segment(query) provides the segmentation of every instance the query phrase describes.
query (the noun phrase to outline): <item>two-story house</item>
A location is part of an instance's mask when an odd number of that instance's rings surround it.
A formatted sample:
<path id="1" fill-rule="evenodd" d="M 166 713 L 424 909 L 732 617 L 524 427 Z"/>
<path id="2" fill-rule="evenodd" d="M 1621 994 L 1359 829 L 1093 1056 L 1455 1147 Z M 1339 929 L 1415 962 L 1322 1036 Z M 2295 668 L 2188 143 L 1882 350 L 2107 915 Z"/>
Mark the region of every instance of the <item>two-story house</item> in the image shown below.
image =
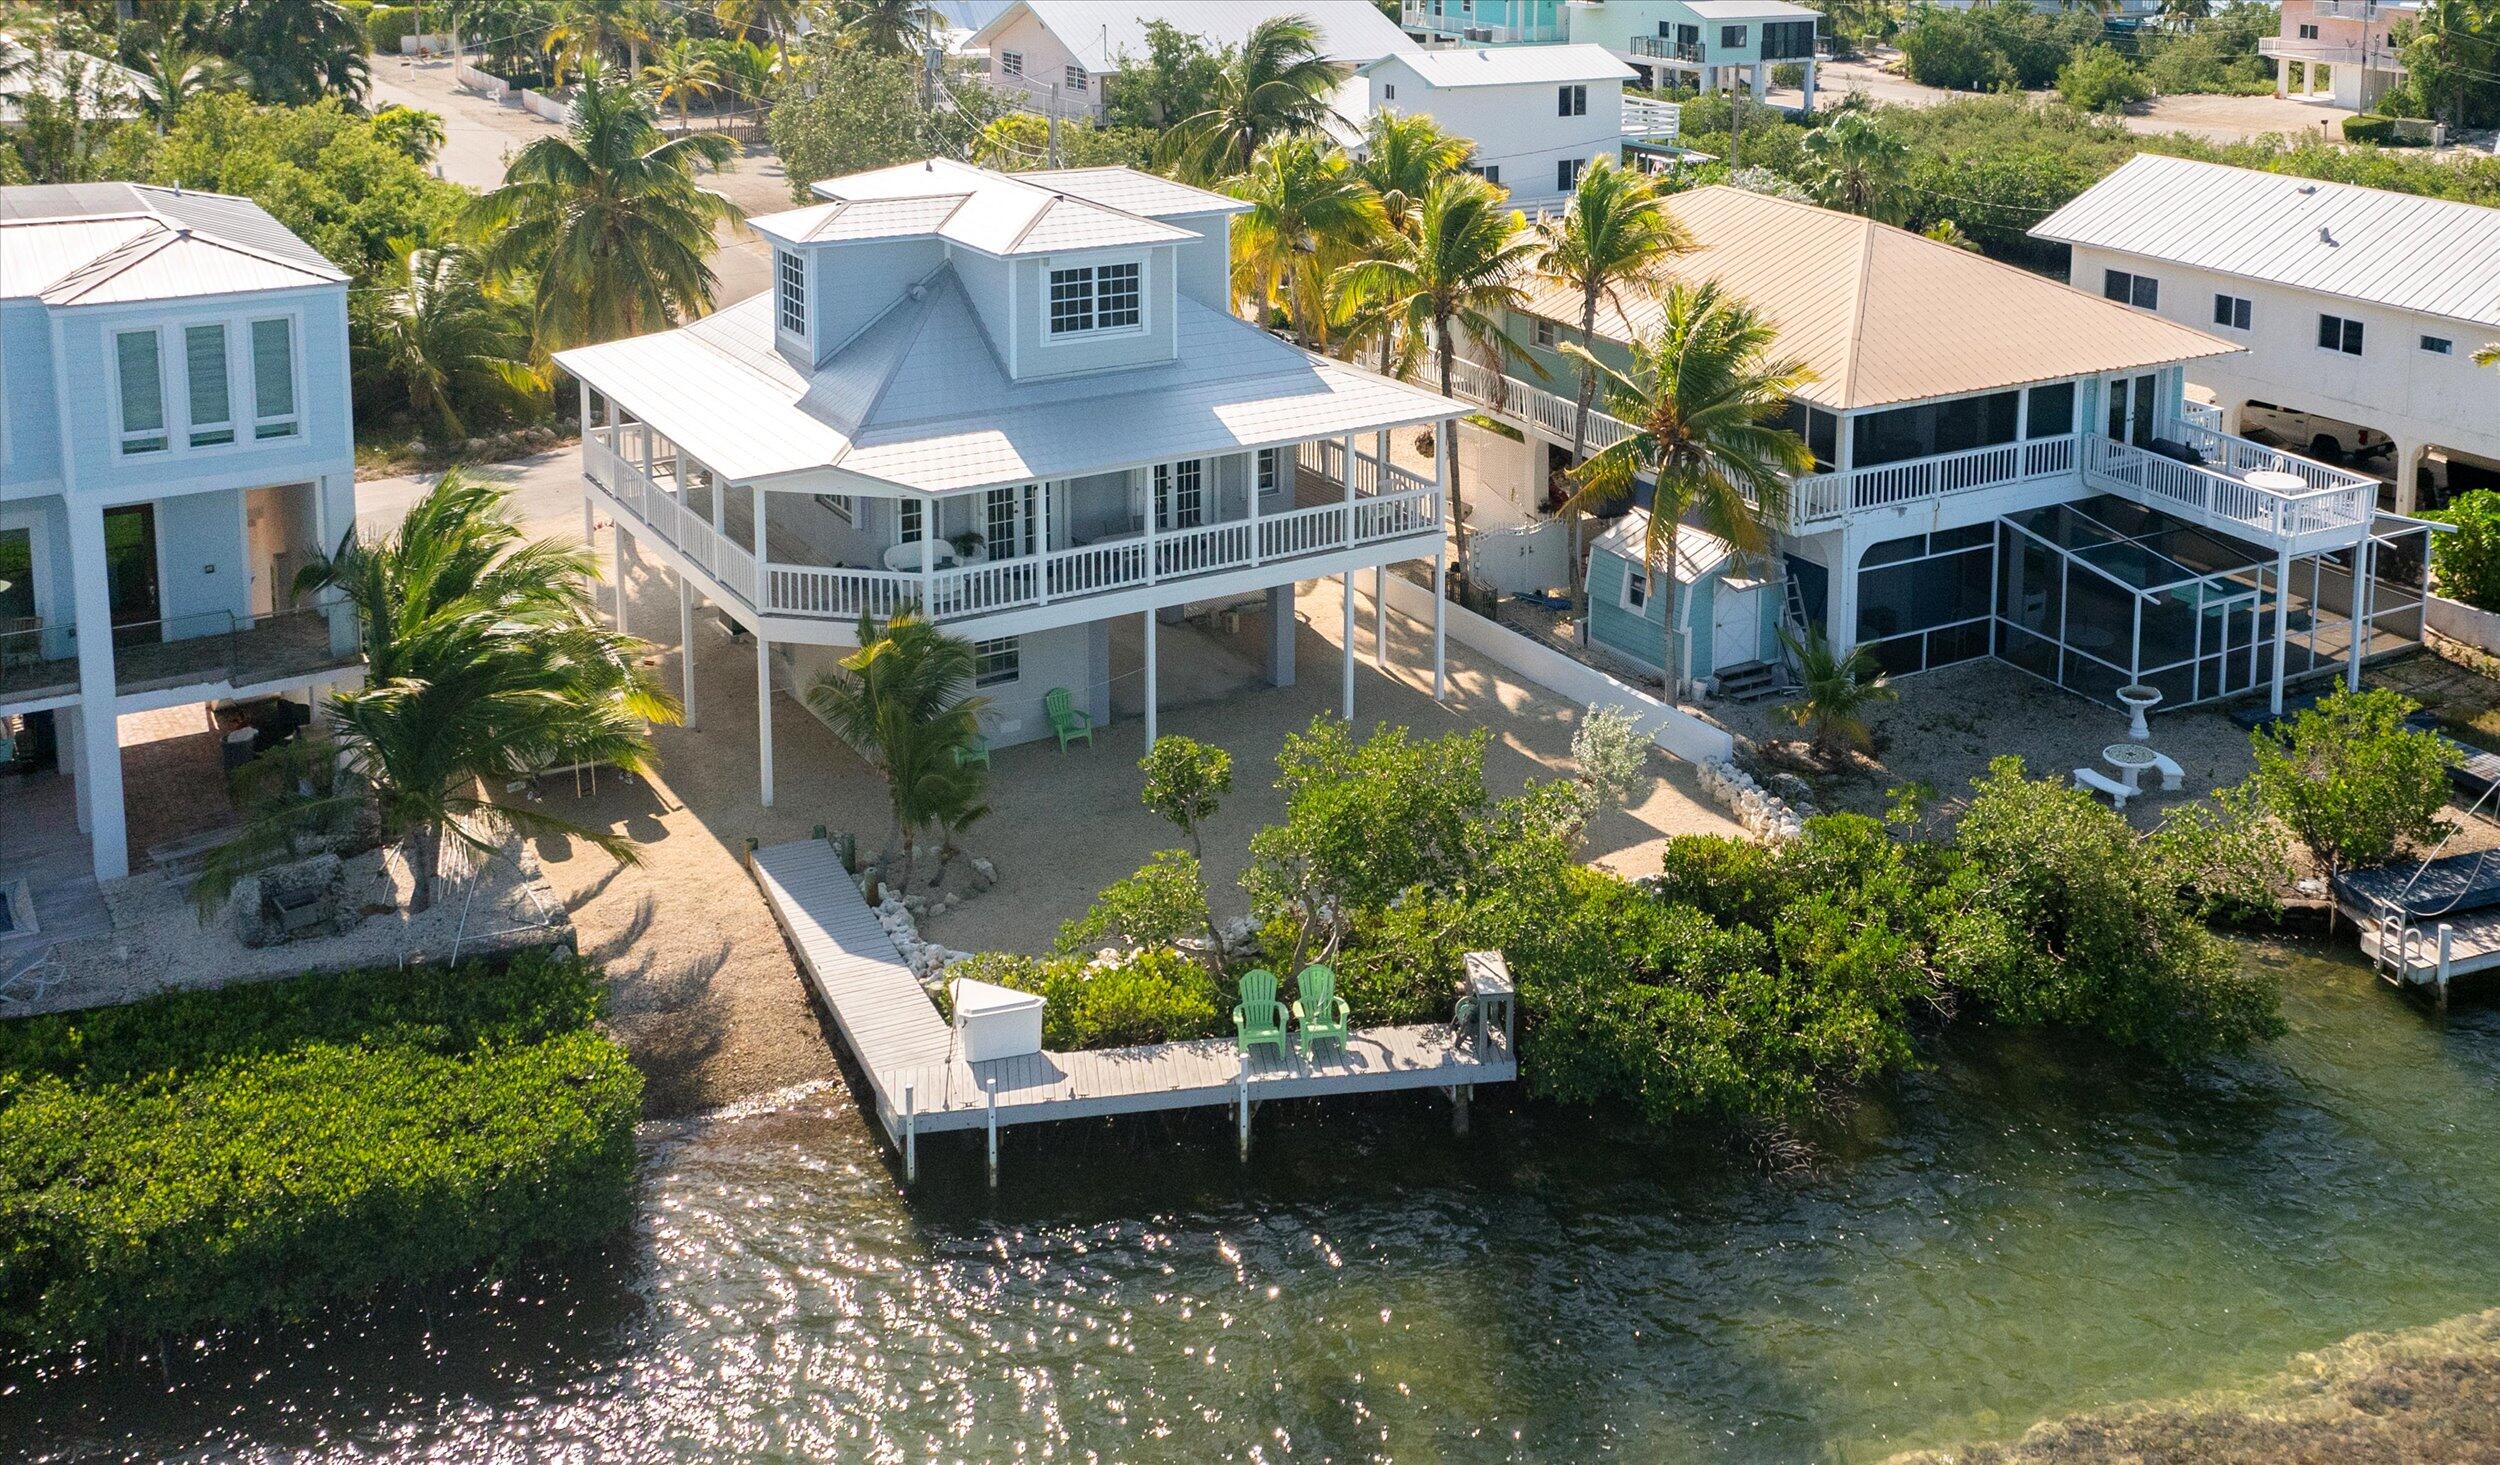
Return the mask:
<path id="1" fill-rule="evenodd" d="M 1338 91 L 1334 105 L 1348 145 L 1360 149 L 1362 123 L 1377 111 L 1431 115 L 1445 131 L 1476 142 L 1469 168 L 1508 190 L 1513 203 L 1532 212 L 1559 205 L 1574 189 L 1580 172 L 1596 156 L 1621 160 L 1627 135 L 1624 83 L 1634 75 L 1630 67 L 1600 47 L 1581 45 L 1438 48 L 1382 58 L 1359 69 Z"/>
<path id="2" fill-rule="evenodd" d="M 2390 32 L 2395 21 L 2419 17 L 2421 7 L 2413 0 L 2282 0 L 2278 36 L 2259 38 L 2259 52 L 2277 62 L 2276 96 L 2326 102 L 2353 111 L 2369 111 L 2405 73 Z"/>
<path id="3" fill-rule="evenodd" d="M 2034 236 L 2071 246 L 2071 279 L 2080 287 L 2210 332 L 2247 349 L 2196 363 L 2189 379 L 2213 397 L 2234 432 L 2257 426 L 2322 454 L 2394 446 L 2376 462 L 2389 474 L 2388 504 L 2410 514 L 2427 489 L 2435 502 L 2464 487 L 2500 485 L 2500 374 L 2473 366 L 2473 352 L 2500 338 L 2500 209 L 2169 157 L 2140 154 L 2034 228 Z"/>
<path id="4" fill-rule="evenodd" d="M 347 363 L 346 276 L 249 200 L 121 183 L 0 188 L 0 739 L 21 776 L 53 767 L 71 779 L 99 879 L 129 873 L 118 717 L 157 708 L 309 688 L 354 666 L 354 631 L 345 611 L 294 608 L 290 588 L 296 569 L 333 546 L 352 522 L 354 466 Z M 0 781 L 0 818 L 13 790 Z"/>
<path id="5" fill-rule="evenodd" d="M 2104 703 L 2124 685 L 2152 685 L 2171 707 L 2281 688 L 2287 678 L 2339 668 L 2356 675 L 2361 656 L 2419 638 L 2422 524 L 2378 517 L 2370 479 L 2232 436 L 2183 399 L 2183 375 L 2238 348 L 2227 340 L 1868 219 L 1717 185 L 1676 195 L 1670 205 L 1697 245 L 1670 265 L 1672 281 L 1714 281 L 1776 326 L 1775 352 L 1813 373 L 1790 403 L 1789 421 L 1816 459 L 1768 512 L 1780 553 L 1749 563 L 1704 537 L 1691 537 L 1672 572 L 1695 593 L 1673 598 L 1653 586 L 1636 528 L 1601 533 L 1587 567 L 1588 641 L 1684 684 L 1709 683 L 1779 658 L 1775 625 L 1820 626 L 1837 648 L 1863 645 L 1896 674 L 1992 655 Z M 1580 302 L 1570 290 L 1531 281 L 1527 307 L 1508 319 L 1506 375 L 1474 359 L 1459 373 L 1458 390 L 1546 445 L 1550 466 L 1567 466 L 1577 368 L 1555 348 L 1577 334 Z M 1599 313 L 1599 354 L 1627 366 L 1629 341 L 1654 338 L 1665 321 L 1660 298 L 1629 290 Z M 1621 439 L 1625 425 L 1601 413 L 1590 425 L 1589 452 Z M 1670 598 L 1687 607 L 1686 624 L 1663 623 Z"/>
<path id="6" fill-rule="evenodd" d="M 1792 64 L 1800 69 L 1803 111 L 1812 112 L 1815 97 L 1819 12 L 1788 0 L 1403 0 L 1401 23 L 1409 36 L 1423 43 L 1528 46 L 1562 43 L 1599 46 L 1633 67 L 1640 87 L 1711 91 L 1746 91 L 1759 101 L 1771 91 L 1775 68 Z"/>
<path id="7" fill-rule="evenodd" d="M 963 40 L 961 50 L 986 53 L 988 83 L 1023 108 L 1065 117 L 1096 117 L 1102 114 L 1104 87 L 1127 63 L 1143 61 L 1149 53 L 1149 25 L 1162 21 L 1217 48 L 1238 47 L 1259 24 L 1278 17 L 1301 17 L 1316 27 L 1321 56 L 1347 72 L 1382 56 L 1415 49 L 1414 43 L 1369 0 L 1093 0 L 1014 0 Z"/>
<path id="8" fill-rule="evenodd" d="M 755 637 L 764 800 L 770 802 L 773 689 L 803 691 L 857 643 L 860 622 L 914 609 L 975 644 L 987 737 L 997 745 L 1052 736 L 1054 707 L 1109 721 L 1114 680 L 1141 687 L 1149 741 L 1158 702 L 1157 626 L 1201 605 L 1261 629 L 1269 681 L 1292 681 L 1296 582 L 1337 575 L 1347 590 L 1342 702 L 1353 715 L 1355 572 L 1445 556 L 1442 485 L 1394 463 L 1389 432 L 1452 419 L 1464 405 L 1287 344 L 1228 313 L 1228 238 L 1239 201 L 1119 167 L 1007 175 L 935 160 L 818 182 L 819 203 L 749 221 L 773 249 L 776 289 L 682 328 L 558 354 L 584 387 L 589 502 L 679 578 L 682 630 L 698 594 Z M 1114 627 L 1134 626 L 1142 660 L 1114 665 Z"/>

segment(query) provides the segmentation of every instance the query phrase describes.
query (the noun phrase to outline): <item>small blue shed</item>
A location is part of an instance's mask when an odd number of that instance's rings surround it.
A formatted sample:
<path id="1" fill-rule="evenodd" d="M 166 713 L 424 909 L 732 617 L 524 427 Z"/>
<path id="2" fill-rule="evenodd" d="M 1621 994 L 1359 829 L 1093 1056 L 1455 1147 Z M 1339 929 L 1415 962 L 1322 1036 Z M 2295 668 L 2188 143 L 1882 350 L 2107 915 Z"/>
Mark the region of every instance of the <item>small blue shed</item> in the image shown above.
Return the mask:
<path id="1" fill-rule="evenodd" d="M 1676 574 L 1682 585 L 1690 663 L 1682 676 L 1694 682 L 1710 681 L 1747 667 L 1776 661 L 1780 650 L 1776 632 L 1780 611 L 1778 591 L 1763 565 L 1740 556 L 1727 541 L 1687 524 L 1679 531 Z M 1591 547 L 1587 576 L 1590 642 L 1666 676 L 1665 602 L 1643 564 L 1649 515 L 1635 508 L 1600 536 Z"/>

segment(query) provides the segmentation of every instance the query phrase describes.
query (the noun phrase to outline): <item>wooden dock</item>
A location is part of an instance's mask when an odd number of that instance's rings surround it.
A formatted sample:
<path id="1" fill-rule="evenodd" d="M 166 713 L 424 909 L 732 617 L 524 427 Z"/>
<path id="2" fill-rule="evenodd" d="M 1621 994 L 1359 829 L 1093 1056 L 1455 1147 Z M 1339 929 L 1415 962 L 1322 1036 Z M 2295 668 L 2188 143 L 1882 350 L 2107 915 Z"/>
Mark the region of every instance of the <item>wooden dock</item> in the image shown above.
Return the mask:
<path id="1" fill-rule="evenodd" d="M 1250 1106 L 1261 1100 L 1437 1088 L 1461 1097 L 1475 1085 L 1515 1081 L 1518 1067 L 1510 1036 L 1498 1026 L 1477 1034 L 1443 1023 L 1359 1029 L 1343 1045 L 1323 1044 L 1313 1056 L 1264 1049 L 1246 1058 L 1227 1037 L 970 1063 L 956 1056 L 950 1027 L 912 974 L 829 844 L 816 838 L 757 850 L 751 859 L 756 879 L 812 983 L 869 1082 L 882 1128 L 905 1156 L 909 1173 L 918 1134 L 981 1129 L 989 1134 L 994 1166 L 997 1131 L 1014 1125 L 1220 1105 L 1235 1106 L 1246 1146 Z"/>

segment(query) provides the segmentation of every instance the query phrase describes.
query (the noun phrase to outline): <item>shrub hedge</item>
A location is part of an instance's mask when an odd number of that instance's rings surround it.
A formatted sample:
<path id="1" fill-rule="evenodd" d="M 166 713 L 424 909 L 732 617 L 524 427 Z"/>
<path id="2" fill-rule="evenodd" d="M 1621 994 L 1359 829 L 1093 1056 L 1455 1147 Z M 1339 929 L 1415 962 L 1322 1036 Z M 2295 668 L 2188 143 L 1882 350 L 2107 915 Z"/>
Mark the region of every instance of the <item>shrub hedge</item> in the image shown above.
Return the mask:
<path id="1" fill-rule="evenodd" d="M 0 1023 L 0 1340 L 45 1349 L 123 1336 L 165 1336 L 264 1316 L 293 1317 L 334 1300 L 476 1272 L 495 1272 L 609 1237 L 629 1219 L 641 1081 L 620 1047 L 593 1028 L 602 993 L 594 969 L 570 956 L 526 955 L 507 966 L 369 972 L 161 997 L 137 1005 Z"/>
<path id="2" fill-rule="evenodd" d="M 1131 952 L 1116 964 L 1094 965 L 1088 957 L 1073 954 L 1039 958 L 1007 953 L 983 953 L 950 969 L 949 976 L 969 978 L 1044 996 L 1044 1046 L 1061 1051 L 1124 1047 L 1214 1036 L 1230 1030 L 1231 995 L 1222 992 L 1201 964 L 1166 948 Z"/>

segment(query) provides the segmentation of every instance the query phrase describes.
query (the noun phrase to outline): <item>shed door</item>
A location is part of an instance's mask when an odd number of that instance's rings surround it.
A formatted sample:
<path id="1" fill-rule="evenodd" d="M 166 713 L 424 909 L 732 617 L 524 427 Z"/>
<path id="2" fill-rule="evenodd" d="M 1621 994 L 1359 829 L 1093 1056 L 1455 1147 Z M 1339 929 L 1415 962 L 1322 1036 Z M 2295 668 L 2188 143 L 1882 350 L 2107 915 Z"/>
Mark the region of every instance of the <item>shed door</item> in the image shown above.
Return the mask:
<path id="1" fill-rule="evenodd" d="M 1714 598 L 1713 654 L 1711 663 L 1714 674 L 1723 673 L 1730 668 L 1762 659 L 1760 637 L 1762 614 L 1761 597 L 1767 589 L 1759 585 L 1739 590 L 1722 581 Z"/>

